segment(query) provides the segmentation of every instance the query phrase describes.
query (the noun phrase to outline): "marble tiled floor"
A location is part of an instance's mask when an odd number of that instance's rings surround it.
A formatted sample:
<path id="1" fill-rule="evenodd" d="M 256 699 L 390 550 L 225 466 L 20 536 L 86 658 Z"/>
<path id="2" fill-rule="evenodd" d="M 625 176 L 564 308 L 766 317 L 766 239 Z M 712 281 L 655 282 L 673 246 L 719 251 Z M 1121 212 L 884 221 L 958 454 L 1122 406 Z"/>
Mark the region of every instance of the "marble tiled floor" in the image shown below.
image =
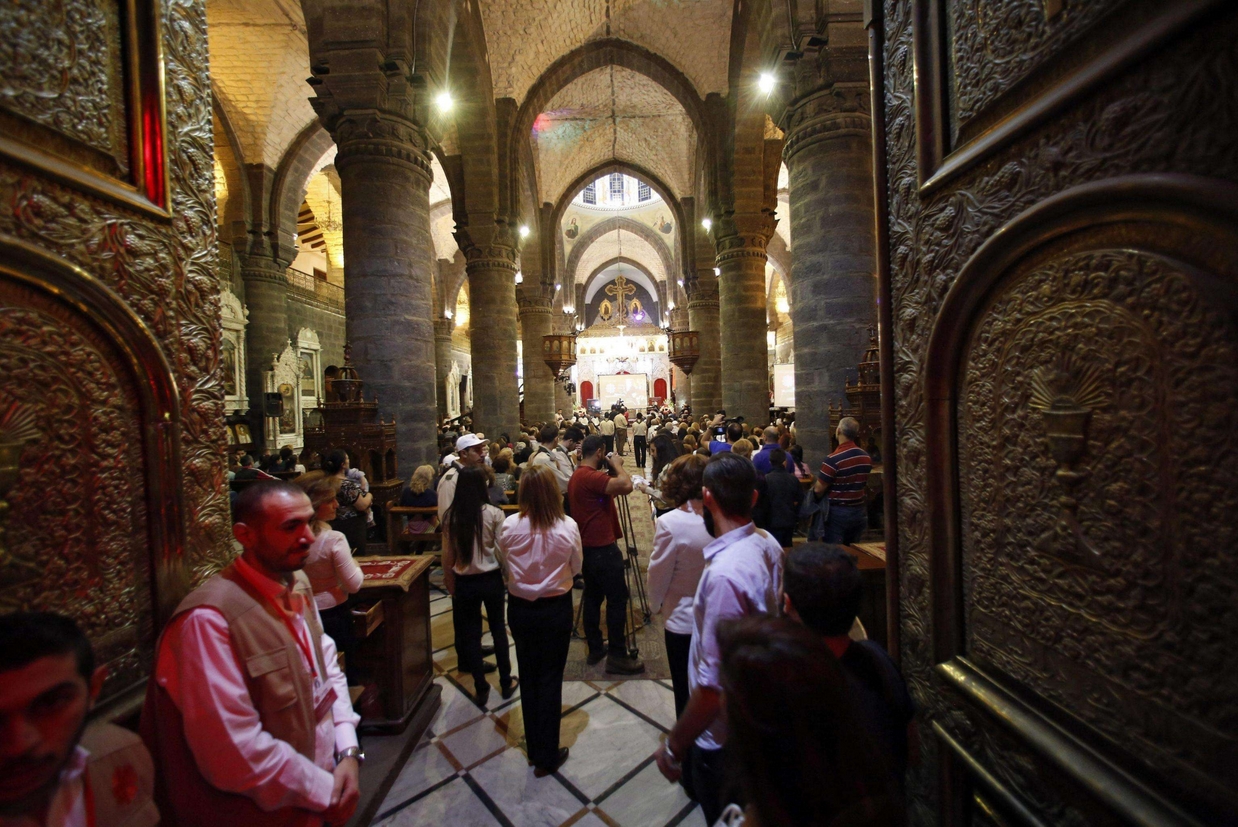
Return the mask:
<path id="1" fill-rule="evenodd" d="M 447 645 L 436 652 L 437 682 L 442 688 L 442 706 L 382 804 L 374 824 L 395 827 L 418 825 L 505 825 L 549 827 L 563 825 L 639 825 L 643 827 L 678 825 L 699 827 L 705 823 L 699 809 L 678 786 L 667 783 L 658 772 L 651 757 L 674 720 L 673 695 L 668 681 L 632 680 L 610 682 L 572 681 L 564 683 L 561 745 L 571 748 L 570 761 L 556 774 L 537 780 L 525 755 L 519 691 L 507 702 L 500 697 L 494 672 L 488 709 L 484 712 L 471 701 L 472 677 L 456 673 L 454 650 L 450 644 L 450 599 L 440 592 L 431 604 L 437 646 L 445 629 Z M 512 649 L 514 671 L 520 672 Z"/>
<path id="2" fill-rule="evenodd" d="M 560 745 L 571 748 L 570 759 L 558 773 L 538 780 L 526 763 L 519 691 L 507 702 L 498 693 L 497 672 L 488 676 L 493 689 L 485 712 L 472 703 L 473 678 L 457 673 L 450 600 L 443 591 L 434 592 L 431 608 L 437 682 L 442 688 L 442 706 L 381 805 L 373 824 L 394 827 L 433 825 L 542 827 L 577 826 L 701 827 L 705 822 L 700 810 L 678 786 L 666 782 L 653 763 L 653 754 L 675 721 L 673 697 L 669 681 L 631 679 L 620 681 L 565 681 Z M 652 534 L 643 495 L 632 495 L 633 523 L 644 566 L 648 563 Z M 514 647 L 511 648 L 513 670 L 519 674 Z M 630 471 L 634 471 L 630 451 L 626 460 Z M 437 572 L 432 582 L 442 582 Z"/>

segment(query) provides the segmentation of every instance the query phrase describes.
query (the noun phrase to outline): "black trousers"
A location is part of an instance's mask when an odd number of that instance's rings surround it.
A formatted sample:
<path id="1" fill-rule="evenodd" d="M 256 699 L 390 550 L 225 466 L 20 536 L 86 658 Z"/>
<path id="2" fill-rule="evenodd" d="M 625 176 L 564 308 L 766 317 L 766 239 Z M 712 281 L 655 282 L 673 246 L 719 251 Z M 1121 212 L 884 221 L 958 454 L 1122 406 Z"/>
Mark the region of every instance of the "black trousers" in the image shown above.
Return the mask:
<path id="1" fill-rule="evenodd" d="M 646 463 L 647 451 L 647 447 L 646 436 L 637 435 L 632 438 L 635 460 L 638 468 L 644 468 Z"/>
<path id="2" fill-rule="evenodd" d="M 688 760 L 691 777 L 690 792 L 700 804 L 706 823 L 711 825 L 716 824 L 728 803 L 724 798 L 728 797 L 725 781 L 724 749 L 706 750 L 693 743 Z"/>
<path id="3" fill-rule="evenodd" d="M 600 625 L 602 601 L 606 602 L 606 619 L 608 635 L 607 648 L 612 655 L 627 655 L 625 633 L 628 592 L 624 576 L 624 563 L 621 551 L 616 543 L 601 547 L 584 547 L 582 571 L 585 581 L 582 620 L 589 651 L 593 653 L 603 651 L 603 641 Z"/>
<path id="4" fill-rule="evenodd" d="M 337 651 L 344 654 L 346 676 L 350 673 L 355 674 L 354 656 L 357 642 L 353 628 L 351 611 L 346 602 L 331 608 L 320 610 L 320 616 L 324 633 L 328 635 L 336 645 Z"/>
<path id="5" fill-rule="evenodd" d="M 615 436 L 613 435 L 603 435 L 606 452 L 608 454 L 614 451 L 615 443 Z"/>
<path id="6" fill-rule="evenodd" d="M 559 747 L 563 674 L 568 655 L 573 621 L 571 593 L 567 594 L 530 601 L 513 596 L 508 597 L 508 616 L 521 675 L 521 706 L 525 730 L 528 759 L 537 767 L 553 767 Z"/>
<path id="7" fill-rule="evenodd" d="M 791 548 L 793 544 L 793 538 L 795 525 L 782 527 L 769 527 L 767 530 L 780 544 L 784 548 Z"/>
<path id="8" fill-rule="evenodd" d="M 688 675 L 689 655 L 692 635 L 673 632 L 668 630 L 664 630 L 665 646 L 672 680 L 677 719 L 682 713 L 687 704 L 690 694 Z"/>
<path id="9" fill-rule="evenodd" d="M 482 605 L 486 610 L 486 615 L 492 636 L 501 686 L 508 686 L 511 678 L 511 666 L 504 611 L 504 598 L 507 592 L 499 569 L 489 572 L 472 575 L 455 575 L 455 594 L 453 598 L 453 624 L 458 660 L 458 671 L 473 675 L 476 686 L 485 681 L 482 652 Z"/>

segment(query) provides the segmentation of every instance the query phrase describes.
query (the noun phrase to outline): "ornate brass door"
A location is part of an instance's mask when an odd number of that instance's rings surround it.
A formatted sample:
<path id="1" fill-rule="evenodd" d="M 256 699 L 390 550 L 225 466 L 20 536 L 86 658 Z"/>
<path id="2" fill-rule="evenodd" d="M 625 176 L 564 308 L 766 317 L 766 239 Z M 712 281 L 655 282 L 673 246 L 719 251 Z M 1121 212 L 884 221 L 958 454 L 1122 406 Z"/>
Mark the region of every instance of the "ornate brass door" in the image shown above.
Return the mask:
<path id="1" fill-rule="evenodd" d="M 0 565 L 0 610 L 35 609 L 68 613 L 80 622 L 109 672 L 103 700 L 123 703 L 140 695 L 159 627 L 191 583 L 229 557 L 227 502 L 224 490 L 219 288 L 215 273 L 211 124 L 205 10 L 202 0 L 52 0 L 3 4 L 0 15 L 0 273 L 0 516 L 5 520 Z"/>
<path id="2" fill-rule="evenodd" d="M 920 824 L 1213 824 L 1238 822 L 1238 662 L 1230 652 L 1238 634 L 1238 151 L 1238 16 L 1230 4 L 1197 0 L 1163 3 L 1114 0 L 889 0 L 873 22 L 879 108 L 877 145 L 883 285 L 890 307 L 883 343 L 893 357 L 898 488 L 899 652 L 925 716 L 926 763 L 912 777 L 913 819 Z"/>

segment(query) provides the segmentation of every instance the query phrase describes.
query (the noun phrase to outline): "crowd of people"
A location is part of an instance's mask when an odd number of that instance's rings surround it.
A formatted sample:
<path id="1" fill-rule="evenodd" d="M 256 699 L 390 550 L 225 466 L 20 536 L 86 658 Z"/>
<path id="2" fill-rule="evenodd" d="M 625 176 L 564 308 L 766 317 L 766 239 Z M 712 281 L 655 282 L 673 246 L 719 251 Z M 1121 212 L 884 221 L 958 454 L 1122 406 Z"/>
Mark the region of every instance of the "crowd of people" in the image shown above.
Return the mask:
<path id="1" fill-rule="evenodd" d="M 838 447 L 809 478 L 790 423 L 753 429 L 720 413 L 698 419 L 666 409 L 592 416 L 581 413 L 495 440 L 445 426 L 442 463 L 415 468 L 399 503 L 421 509 L 409 529 L 441 531 L 444 586 L 451 596 L 459 672 L 473 676 L 473 701 L 485 708 L 491 691 L 485 674 L 495 670 L 504 700 L 520 689 L 528 758 L 538 778 L 557 771 L 570 757 L 559 737 L 562 684 L 573 626 L 572 591 L 580 588 L 588 661 L 615 675 L 639 675 L 646 669 L 626 636 L 628 589 L 616 500 L 641 487 L 658 509 L 647 587 L 652 609 L 661 616 L 678 720 L 654 759 L 661 772 L 699 802 L 710 825 L 894 824 L 902 820 L 902 775 L 915 750 L 912 704 L 897 670 L 882 648 L 866 639 L 857 618 L 862 588 L 854 558 L 839 546 L 862 535 L 869 455 L 858 446 L 854 419 L 838 424 Z M 158 638 L 138 736 L 116 727 L 84 725 L 103 680 L 87 639 L 73 621 L 50 613 L 0 616 L 0 819 L 4 825 L 173 823 L 187 825 L 344 824 L 358 805 L 361 752 L 346 679 L 336 656 L 355 647 L 346 599 L 363 584 L 355 554 L 363 549 L 374 509 L 366 478 L 335 450 L 290 480 L 261 477 L 251 458 L 239 457 L 237 477 L 254 480 L 234 493 L 233 531 L 241 556 L 182 600 Z M 810 542 L 792 548 L 793 535 L 807 522 Z M 624 468 L 629 441 L 638 474 Z M 484 619 L 494 645 L 482 647 Z M 513 514 L 496 507 L 515 499 Z"/>

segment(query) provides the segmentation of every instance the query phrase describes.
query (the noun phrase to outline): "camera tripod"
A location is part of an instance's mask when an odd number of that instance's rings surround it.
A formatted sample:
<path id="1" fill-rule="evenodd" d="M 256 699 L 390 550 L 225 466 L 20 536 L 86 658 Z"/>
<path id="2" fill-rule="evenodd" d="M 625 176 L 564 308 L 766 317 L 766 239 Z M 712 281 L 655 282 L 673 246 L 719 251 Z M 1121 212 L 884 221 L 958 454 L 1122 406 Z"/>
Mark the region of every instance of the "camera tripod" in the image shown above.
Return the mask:
<path id="1" fill-rule="evenodd" d="M 628 495 L 617 497 L 616 504 L 622 534 L 624 577 L 628 593 L 627 608 L 628 617 L 625 626 L 625 647 L 630 657 L 635 658 L 639 657 L 636 635 L 637 631 L 651 622 L 651 614 L 646 587 L 639 568 L 639 555 L 634 533 Z M 578 639 L 585 639 L 582 622 L 584 602 L 583 595 L 575 614 L 572 636 Z"/>

